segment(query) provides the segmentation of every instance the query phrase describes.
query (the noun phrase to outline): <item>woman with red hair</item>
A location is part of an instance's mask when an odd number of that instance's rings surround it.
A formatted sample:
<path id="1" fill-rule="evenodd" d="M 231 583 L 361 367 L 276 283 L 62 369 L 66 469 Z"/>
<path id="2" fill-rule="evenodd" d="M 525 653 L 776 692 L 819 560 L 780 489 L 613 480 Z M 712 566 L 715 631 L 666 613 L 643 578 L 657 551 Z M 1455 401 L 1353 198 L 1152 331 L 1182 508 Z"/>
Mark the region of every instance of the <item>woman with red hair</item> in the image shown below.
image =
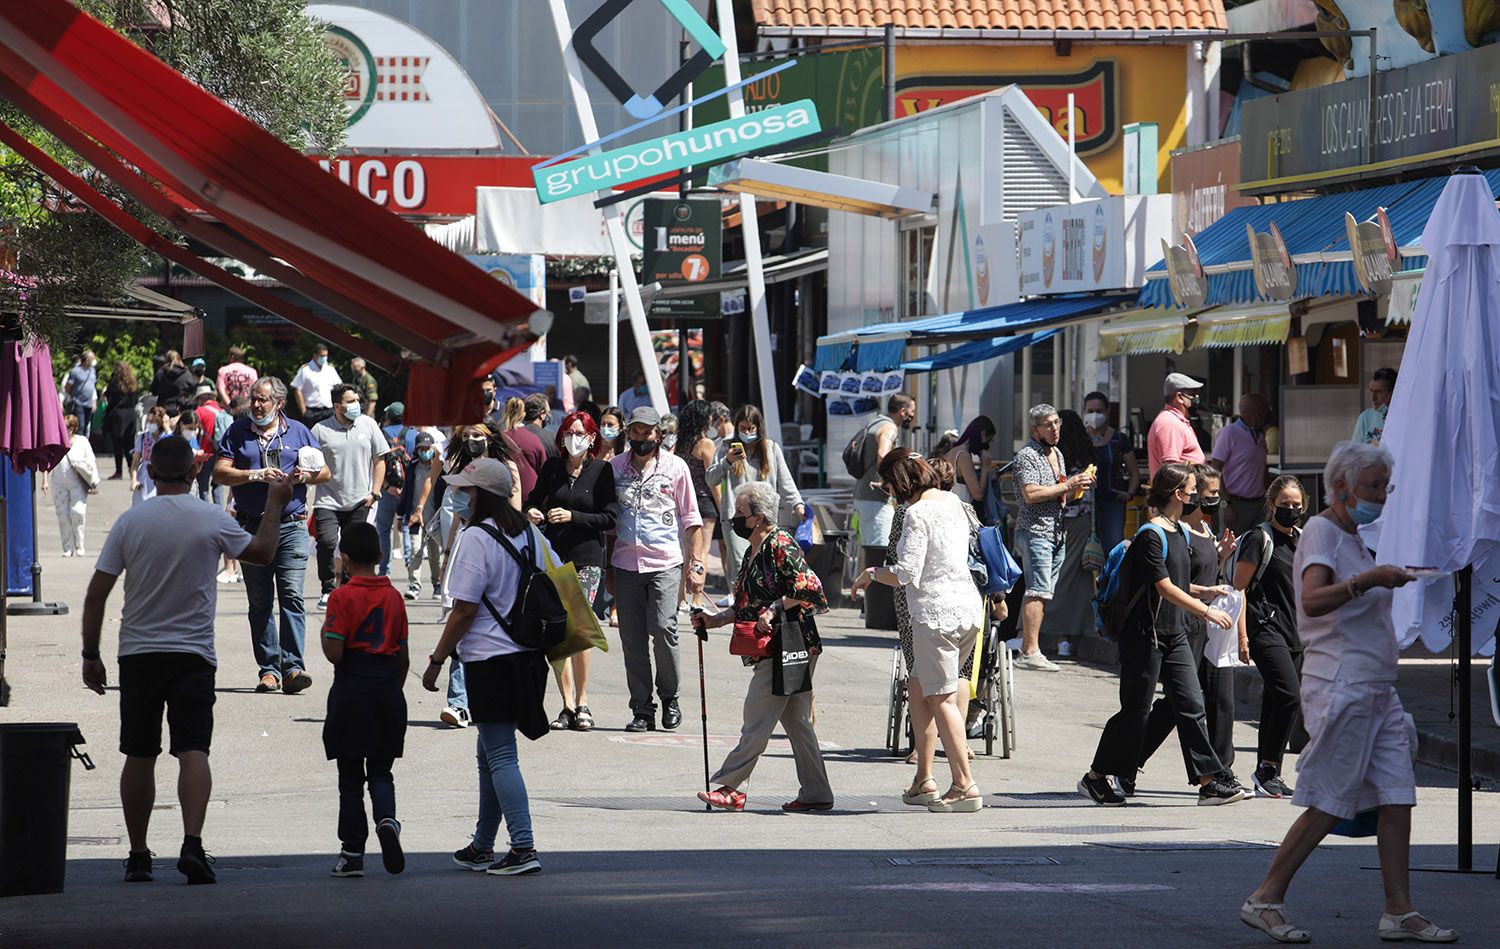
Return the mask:
<path id="1" fill-rule="evenodd" d="M 564 417 L 555 440 L 560 455 L 547 460 L 538 474 L 537 482 L 527 499 L 526 512 L 531 521 L 540 527 L 562 561 L 574 563 L 588 601 L 594 602 L 605 565 L 605 537 L 615 526 L 618 510 L 613 470 L 598 456 L 605 447 L 596 424 L 586 412 L 576 410 Z M 595 725 L 587 702 L 588 650 L 573 655 L 555 675 L 563 700 L 563 708 L 551 726 L 554 730 L 588 731 Z"/>

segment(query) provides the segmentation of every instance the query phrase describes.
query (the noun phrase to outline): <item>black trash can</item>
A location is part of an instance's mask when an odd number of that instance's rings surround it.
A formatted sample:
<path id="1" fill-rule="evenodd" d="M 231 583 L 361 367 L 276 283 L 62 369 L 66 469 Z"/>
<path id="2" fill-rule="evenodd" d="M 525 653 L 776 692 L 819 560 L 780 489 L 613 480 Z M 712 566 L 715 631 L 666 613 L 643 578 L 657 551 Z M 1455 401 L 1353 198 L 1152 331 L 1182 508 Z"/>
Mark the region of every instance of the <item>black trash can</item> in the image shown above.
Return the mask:
<path id="1" fill-rule="evenodd" d="M 897 630 L 897 621 L 894 599 L 894 588 L 881 583 L 872 583 L 865 590 L 865 629 Z M 863 548 L 863 562 L 864 566 L 884 565 L 887 551 L 886 546 L 871 546 Z"/>
<path id="2" fill-rule="evenodd" d="M 85 741 L 76 723 L 0 724 L 0 897 L 63 892 L 64 884 L 71 759 L 77 757 L 87 769 L 93 769 L 93 762 L 76 747 Z"/>

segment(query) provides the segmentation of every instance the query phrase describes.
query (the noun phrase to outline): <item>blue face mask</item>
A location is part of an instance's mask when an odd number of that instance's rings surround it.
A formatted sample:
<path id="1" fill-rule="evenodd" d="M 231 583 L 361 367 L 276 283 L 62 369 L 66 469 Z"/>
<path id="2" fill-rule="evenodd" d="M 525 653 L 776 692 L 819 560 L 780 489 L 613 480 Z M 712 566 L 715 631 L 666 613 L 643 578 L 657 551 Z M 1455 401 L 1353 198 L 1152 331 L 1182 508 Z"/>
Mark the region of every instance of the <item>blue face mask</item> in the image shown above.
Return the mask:
<path id="1" fill-rule="evenodd" d="M 466 519 L 470 516 L 472 508 L 472 501 L 470 496 L 467 491 L 459 490 L 454 493 L 453 507 L 455 515 L 461 519 Z"/>
<path id="2" fill-rule="evenodd" d="M 753 433 L 737 432 L 736 434 L 737 438 L 747 445 L 752 444 L 759 439 L 759 433 Z"/>
<path id="3" fill-rule="evenodd" d="M 1344 499 L 1351 519 L 1356 525 L 1364 525 L 1372 523 L 1380 517 L 1383 510 L 1383 504 L 1368 501 L 1363 499 L 1355 498 L 1353 506 L 1348 506 L 1349 497 L 1347 494 Z"/>
<path id="4" fill-rule="evenodd" d="M 344 405 L 344 413 L 346 417 L 351 420 L 358 418 L 361 414 L 361 405 L 357 402 Z"/>
<path id="5" fill-rule="evenodd" d="M 317 356 L 315 361 L 319 369 L 323 368 L 327 363 L 327 356 Z"/>

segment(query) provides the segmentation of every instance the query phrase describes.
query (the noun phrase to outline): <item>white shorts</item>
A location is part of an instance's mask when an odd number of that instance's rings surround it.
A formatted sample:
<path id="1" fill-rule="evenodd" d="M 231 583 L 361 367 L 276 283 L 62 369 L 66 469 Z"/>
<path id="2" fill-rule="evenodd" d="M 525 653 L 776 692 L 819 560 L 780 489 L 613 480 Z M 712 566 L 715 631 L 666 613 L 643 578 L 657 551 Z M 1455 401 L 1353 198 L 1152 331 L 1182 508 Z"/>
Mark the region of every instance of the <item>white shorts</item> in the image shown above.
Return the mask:
<path id="1" fill-rule="evenodd" d="M 1393 683 L 1345 683 L 1303 676 L 1301 692 L 1302 717 L 1311 739 L 1297 761 L 1299 775 L 1292 803 L 1346 819 L 1381 805 L 1416 805 L 1410 738 L 1403 708 Z"/>
<path id="2" fill-rule="evenodd" d="M 911 671 L 926 696 L 942 695 L 957 691 L 960 680 L 960 661 L 974 648 L 979 632 L 978 627 L 965 629 L 945 630 L 934 629 L 914 620 L 912 626 L 913 667 Z"/>

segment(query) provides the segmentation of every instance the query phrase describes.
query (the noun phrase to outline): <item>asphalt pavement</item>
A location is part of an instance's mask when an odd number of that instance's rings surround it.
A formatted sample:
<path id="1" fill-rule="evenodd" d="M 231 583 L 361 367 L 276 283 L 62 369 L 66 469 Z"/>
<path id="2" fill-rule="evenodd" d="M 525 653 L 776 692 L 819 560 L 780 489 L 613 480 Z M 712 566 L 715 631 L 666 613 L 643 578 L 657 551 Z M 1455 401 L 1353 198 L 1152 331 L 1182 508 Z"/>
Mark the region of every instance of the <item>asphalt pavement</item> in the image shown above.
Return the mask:
<path id="1" fill-rule="evenodd" d="M 313 688 L 298 696 L 256 694 L 242 586 L 220 586 L 214 792 L 203 839 L 217 861 L 218 885 L 188 888 L 172 866 L 182 833 L 170 758 L 162 762 L 150 844 L 160 856 L 154 884 L 121 883 L 126 844 L 118 803 L 117 700 L 83 690 L 78 670 L 79 614 L 93 559 L 62 559 L 49 500 L 39 506 L 46 598 L 69 603 L 68 617 L 12 618 L 8 672 L 15 694 L 0 721 L 77 721 L 99 768 L 73 770 L 66 892 L 0 899 L 0 946 L 402 946 L 459 940 L 512 945 L 1029 945 L 1181 946 L 1269 944 L 1237 921 L 1238 906 L 1262 876 L 1278 840 L 1299 811 L 1284 801 L 1253 800 L 1222 807 L 1199 807 L 1170 742 L 1152 761 L 1130 807 L 1097 808 L 1073 791 L 1115 702 L 1116 680 L 1107 668 L 1066 662 L 1058 673 L 1016 673 L 1020 744 L 1010 759 L 977 755 L 973 771 L 989 805 L 978 814 L 935 815 L 899 802 L 912 770 L 882 750 L 894 633 L 865 631 L 854 612 L 839 610 L 820 620 L 826 649 L 817 671 L 817 727 L 838 801 L 832 814 L 788 815 L 778 808 L 797 793 L 789 745 L 778 737 L 753 775 L 746 814 L 706 813 L 693 795 L 704 783 L 696 639 L 683 636 L 683 726 L 674 733 L 624 734 L 629 716 L 618 646 L 593 658 L 590 702 L 599 726 L 593 733 L 554 733 L 520 748 L 544 873 L 516 879 L 462 872 L 448 860 L 472 830 L 477 798 L 474 734 L 441 725 L 442 694 L 422 691 L 415 671 L 407 686 L 410 717 L 405 756 L 394 768 L 408 869 L 391 878 L 371 859 L 364 879 L 334 879 L 336 779 L 319 740 L 331 672 L 309 634 Z M 1323 945 L 1373 945 L 1382 902 L 1373 841 L 1337 839 L 1315 852 L 1291 893 L 1289 913 Z M 1500 831 L 1500 795 L 1487 788 L 1475 797 L 1475 862 L 1486 874 L 1414 873 L 1415 904 L 1472 945 L 1500 945 L 1500 881 L 1493 877 Z M 1451 868 L 1456 860 L 1456 796 L 1452 773 L 1422 766 L 1412 862 Z M 736 739 L 747 674 L 719 634 L 705 648 L 710 765 L 716 767 Z M 90 505 L 89 546 L 96 553 L 111 520 L 128 502 L 122 482 L 108 482 Z M 410 608 L 412 654 L 425 657 L 439 635 L 437 604 L 424 598 Z M 1241 776 L 1248 778 L 1255 726 L 1241 722 L 1236 731 Z M 112 656 L 121 600 L 118 588 L 107 611 L 104 651 Z"/>

